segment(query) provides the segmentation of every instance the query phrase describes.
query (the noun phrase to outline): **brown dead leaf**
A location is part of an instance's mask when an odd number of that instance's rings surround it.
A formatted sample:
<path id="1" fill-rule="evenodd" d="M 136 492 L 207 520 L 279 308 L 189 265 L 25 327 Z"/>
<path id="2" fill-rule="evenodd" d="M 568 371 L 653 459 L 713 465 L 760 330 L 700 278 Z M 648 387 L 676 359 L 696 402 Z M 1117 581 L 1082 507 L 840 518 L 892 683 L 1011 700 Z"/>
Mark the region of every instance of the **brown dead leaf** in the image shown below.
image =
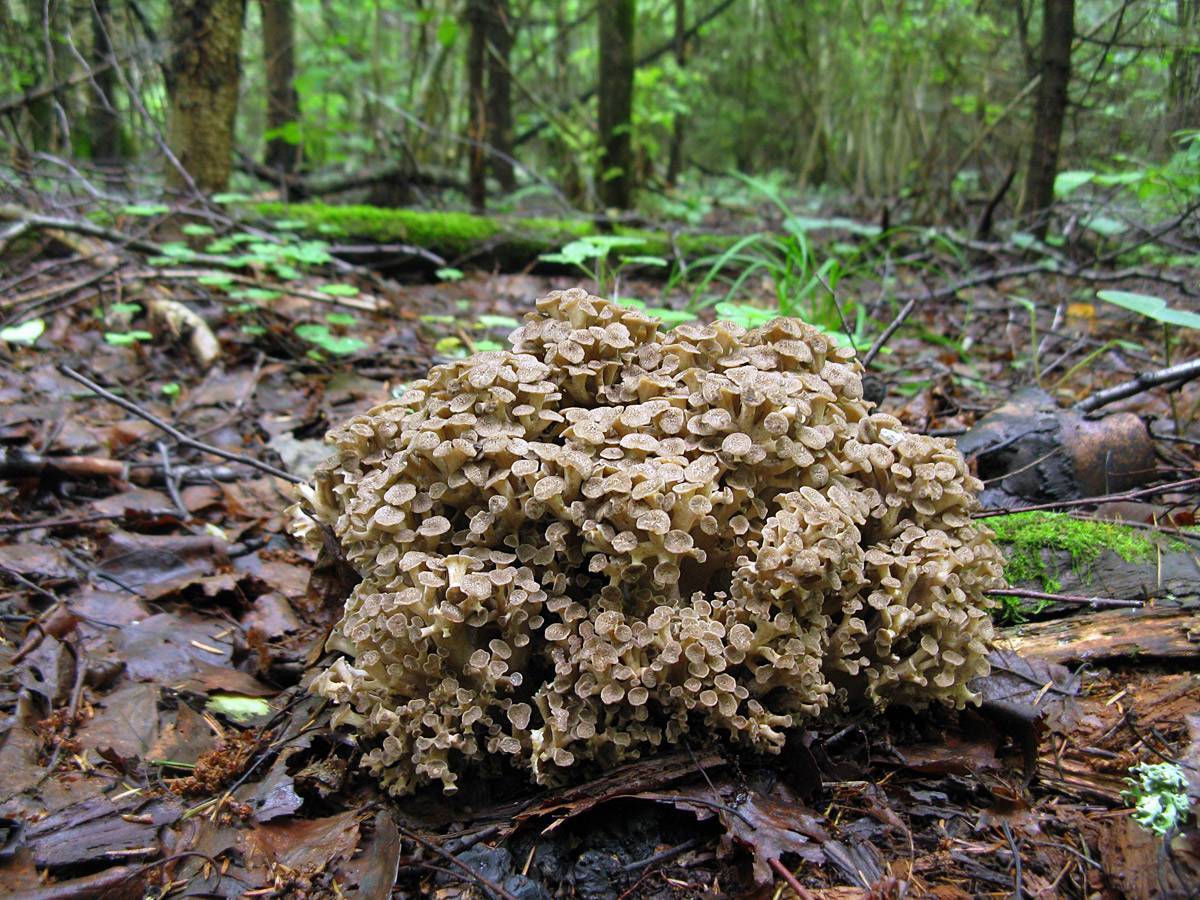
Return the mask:
<path id="1" fill-rule="evenodd" d="M 356 812 L 350 811 L 331 817 L 313 820 L 294 819 L 257 825 L 247 840 L 253 851 L 260 855 L 270 864 L 282 865 L 308 873 L 315 873 L 338 861 L 349 857 L 358 845 L 360 831 Z"/>

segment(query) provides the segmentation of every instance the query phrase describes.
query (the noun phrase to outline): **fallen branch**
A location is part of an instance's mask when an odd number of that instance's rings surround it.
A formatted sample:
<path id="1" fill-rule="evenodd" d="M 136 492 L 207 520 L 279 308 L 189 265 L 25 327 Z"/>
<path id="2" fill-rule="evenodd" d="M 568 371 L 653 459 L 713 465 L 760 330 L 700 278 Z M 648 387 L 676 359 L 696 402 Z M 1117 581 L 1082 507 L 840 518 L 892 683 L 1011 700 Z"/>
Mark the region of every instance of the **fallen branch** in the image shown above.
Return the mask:
<path id="1" fill-rule="evenodd" d="M 1171 385 L 1172 389 L 1176 389 L 1188 381 L 1200 376 L 1200 359 L 1150 372 L 1142 373 L 1132 380 L 1098 392 L 1075 404 L 1074 409 L 1082 413 L 1089 413 L 1111 403 L 1134 396 L 1159 385 Z"/>
<path id="2" fill-rule="evenodd" d="M 160 429 L 184 446 L 230 461 L 240 463 L 295 484 L 304 484 L 304 479 L 248 456 L 244 456 L 197 440 L 180 431 L 168 423 L 131 402 L 108 391 L 63 363 L 56 367 L 59 372 L 86 387 L 92 392 Z"/>
<path id="3" fill-rule="evenodd" d="M 1018 588 L 1005 588 L 991 590 L 984 592 L 989 596 L 1007 596 L 1025 599 L 1031 599 L 1065 603 L 1076 605 L 1085 605 L 1094 609 L 1107 608 L 1139 608 L 1145 605 L 1143 601 L 1061 594 Z"/>
<path id="4" fill-rule="evenodd" d="M 1200 485 L 1200 476 L 1122 493 L 1056 501 L 1011 508 L 998 508 L 977 510 L 971 517 L 977 519 L 1033 511 L 1056 510 L 1074 507 L 1095 505 L 1112 502 L 1132 500 L 1186 487 Z"/>

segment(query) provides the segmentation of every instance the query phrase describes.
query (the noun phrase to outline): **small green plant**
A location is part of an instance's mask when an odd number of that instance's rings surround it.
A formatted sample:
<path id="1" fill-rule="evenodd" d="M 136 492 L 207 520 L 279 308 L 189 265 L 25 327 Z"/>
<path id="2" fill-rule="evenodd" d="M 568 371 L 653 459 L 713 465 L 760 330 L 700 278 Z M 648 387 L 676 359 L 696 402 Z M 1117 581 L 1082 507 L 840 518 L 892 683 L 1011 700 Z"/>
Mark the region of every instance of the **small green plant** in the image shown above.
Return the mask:
<path id="1" fill-rule="evenodd" d="M 871 342 L 866 333 L 869 323 L 864 310 L 852 301 L 840 301 L 835 292 L 839 281 L 856 270 L 866 250 L 852 244 L 840 244 L 842 256 L 832 256 L 819 263 L 808 233 L 818 228 L 832 228 L 851 232 L 869 241 L 881 235 L 880 228 L 840 218 L 828 219 L 794 214 L 777 187 L 763 180 L 739 174 L 738 178 L 783 213 L 782 234 L 762 233 L 745 236 L 720 253 L 700 259 L 691 267 L 704 272 L 692 289 L 691 309 L 713 306 L 720 317 L 748 328 L 763 324 L 779 316 L 799 317 L 841 344 L 865 350 Z M 744 299 L 751 285 L 763 279 L 773 287 L 774 303 L 769 308 Z"/>
<path id="2" fill-rule="evenodd" d="M 175 382 L 171 382 L 163 385 L 160 389 L 161 393 L 171 402 L 175 402 L 181 393 L 181 387 L 179 383 Z"/>
<path id="3" fill-rule="evenodd" d="M 1161 836 L 1166 835 L 1176 829 L 1188 814 L 1189 804 L 1187 793 L 1187 783 L 1183 769 L 1176 763 L 1162 763 L 1154 764 L 1142 763 L 1129 770 L 1132 776 L 1125 779 L 1130 786 L 1122 794 L 1122 798 L 1134 806 L 1133 817 L 1142 827 Z"/>
<path id="4" fill-rule="evenodd" d="M 352 336 L 331 333 L 329 325 L 317 323 L 304 323 L 295 326 L 294 333 L 301 339 L 313 344 L 322 351 L 334 355 L 349 355 L 364 349 L 368 346 L 367 342 Z M 330 324 L 341 327 L 355 323 L 353 317 L 344 314 L 332 313 L 326 317 Z"/>
<path id="5" fill-rule="evenodd" d="M 153 333 L 143 330 L 131 330 L 123 332 L 105 332 L 104 338 L 107 343 L 114 346 L 129 346 L 141 342 L 149 341 L 153 339 Z"/>
<path id="6" fill-rule="evenodd" d="M 569 242 L 556 253 L 543 254 L 538 258 L 547 262 L 573 266 L 577 268 L 596 283 L 598 293 L 608 297 L 615 292 L 620 274 L 626 267 L 638 265 L 660 267 L 667 267 L 667 260 L 659 256 L 617 254 L 613 262 L 613 251 L 643 246 L 643 238 L 615 235 L 592 235 Z"/>

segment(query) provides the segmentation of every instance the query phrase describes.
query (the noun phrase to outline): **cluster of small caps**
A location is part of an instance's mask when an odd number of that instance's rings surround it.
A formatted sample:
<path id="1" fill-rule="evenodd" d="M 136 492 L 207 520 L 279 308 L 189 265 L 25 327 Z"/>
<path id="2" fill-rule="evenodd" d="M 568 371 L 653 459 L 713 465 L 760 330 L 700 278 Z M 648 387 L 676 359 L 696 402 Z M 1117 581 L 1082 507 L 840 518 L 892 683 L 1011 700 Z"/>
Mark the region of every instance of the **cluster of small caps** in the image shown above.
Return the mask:
<path id="1" fill-rule="evenodd" d="M 366 740 L 365 764 L 397 795 L 434 781 L 452 793 L 461 774 L 487 759 L 506 759 L 548 785 L 588 767 L 609 767 L 676 741 L 692 729 L 777 753 L 788 728 L 807 718 L 862 705 L 972 702 L 969 681 L 986 672 L 991 628 L 985 591 L 999 584 L 1002 560 L 987 531 L 970 522 L 978 484 L 950 441 L 908 434 L 895 418 L 870 411 L 853 354 L 799 321 L 781 319 L 749 332 L 727 323 L 683 325 L 665 333 L 651 317 L 575 290 L 547 295 L 512 337 L 512 351 L 488 352 L 434 369 L 404 395 L 330 432 L 337 451 L 306 490 L 306 505 L 333 531 L 362 578 L 328 644 L 345 655 L 315 679 L 313 687 L 336 703 L 335 723 L 353 725 Z"/>

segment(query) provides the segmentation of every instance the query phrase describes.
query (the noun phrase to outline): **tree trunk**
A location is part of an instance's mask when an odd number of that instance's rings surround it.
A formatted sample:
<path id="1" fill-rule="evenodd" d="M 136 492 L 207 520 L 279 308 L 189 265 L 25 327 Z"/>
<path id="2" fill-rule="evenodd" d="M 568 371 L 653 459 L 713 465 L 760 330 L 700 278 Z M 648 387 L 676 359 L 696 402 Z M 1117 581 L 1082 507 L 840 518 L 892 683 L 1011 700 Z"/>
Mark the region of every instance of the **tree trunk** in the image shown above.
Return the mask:
<path id="1" fill-rule="evenodd" d="M 293 125 L 292 131 L 299 131 L 294 127 L 300 122 L 298 98 L 295 88 L 294 9 L 292 0 L 260 0 L 262 12 L 263 55 L 265 64 L 267 103 L 266 125 L 268 133 L 277 132 L 267 141 L 264 160 L 267 166 L 291 174 L 299 169 L 301 158 L 301 142 L 287 138 L 298 138 L 298 133 L 287 135 L 277 134 L 281 130 Z"/>
<path id="2" fill-rule="evenodd" d="M 173 153 L 199 189 L 206 192 L 218 192 L 227 188 L 232 166 L 232 156 L 240 71 L 239 63 L 245 0 L 181 0 L 172 5 L 171 50 L 165 71 L 169 98 L 168 141 Z M 167 184 L 176 189 L 187 186 L 186 180 L 172 164 L 167 171 Z"/>
<path id="3" fill-rule="evenodd" d="M 682 165 L 682 155 L 684 124 L 682 113 L 676 112 L 673 127 L 666 178 L 666 183 L 672 187 L 676 184 Z M 676 64 L 681 71 L 685 68 L 687 60 L 686 21 L 686 0 L 674 0 L 674 53 Z"/>
<path id="4" fill-rule="evenodd" d="M 112 60 L 113 50 L 111 44 L 111 0 L 93 0 L 92 11 L 92 92 L 90 100 L 89 119 L 91 154 L 93 161 L 102 166 L 116 166 L 122 158 L 121 137 L 121 123 L 116 107 L 116 71 L 109 64 Z"/>
<path id="5" fill-rule="evenodd" d="M 634 70 L 634 32 L 636 16 L 636 0 L 603 0 L 598 5 L 599 35 L 599 55 L 598 114 L 601 149 L 598 189 L 600 199 L 606 207 L 624 209 L 631 205 L 633 186 L 633 171 L 631 123 Z"/>
<path id="6" fill-rule="evenodd" d="M 1171 132 L 1183 129 L 1200 129 L 1200 48 L 1200 4 L 1200 0 L 1176 0 L 1178 33 L 1176 47 L 1172 55 L 1170 67 L 1168 127 Z"/>
<path id="7" fill-rule="evenodd" d="M 506 157 L 512 157 L 513 125 L 511 101 L 511 83 L 510 60 L 513 38 L 508 0 L 490 0 L 489 4 L 486 36 L 487 40 L 487 92 L 486 131 L 488 143 L 496 153 L 491 157 L 491 169 L 504 191 L 512 191 L 515 187 L 513 164 Z"/>
<path id="8" fill-rule="evenodd" d="M 486 157 L 484 143 L 487 136 L 487 106 L 485 94 L 485 61 L 487 41 L 487 0 L 470 0 L 467 11 L 470 33 L 467 51 L 467 71 L 469 116 L 468 123 L 469 153 L 468 190 L 469 201 L 475 210 L 482 211 L 486 205 Z"/>
<path id="9" fill-rule="evenodd" d="M 1074 0 L 1043 0 L 1043 28 L 1040 67 L 1041 80 L 1038 88 L 1032 143 L 1026 180 L 1023 212 L 1037 217 L 1032 230 L 1039 239 L 1044 238 L 1048 224 L 1045 212 L 1053 203 L 1061 139 L 1067 105 L 1071 62 L 1071 50 L 1074 34 Z"/>

